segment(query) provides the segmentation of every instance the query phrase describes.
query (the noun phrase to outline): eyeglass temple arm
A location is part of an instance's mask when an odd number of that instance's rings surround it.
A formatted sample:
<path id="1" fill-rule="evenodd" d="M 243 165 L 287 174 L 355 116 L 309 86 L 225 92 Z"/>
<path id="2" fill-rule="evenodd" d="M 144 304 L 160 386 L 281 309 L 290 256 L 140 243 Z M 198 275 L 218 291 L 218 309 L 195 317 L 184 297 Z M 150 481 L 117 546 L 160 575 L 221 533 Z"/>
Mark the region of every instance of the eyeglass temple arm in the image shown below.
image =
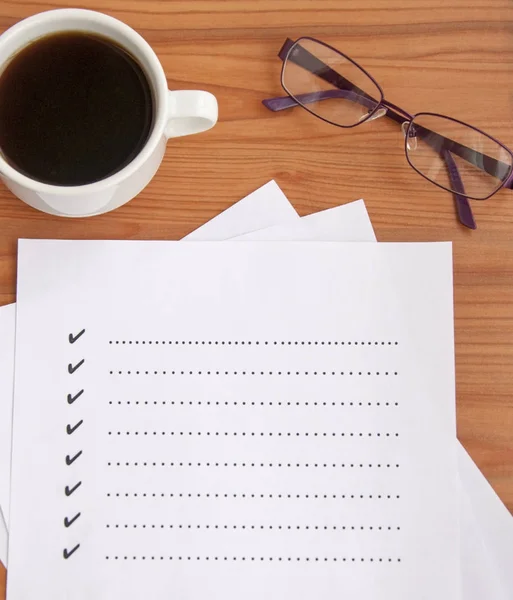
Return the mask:
<path id="1" fill-rule="evenodd" d="M 302 104 L 308 104 L 322 100 L 338 98 L 346 99 L 362 105 L 373 111 L 376 107 L 376 102 L 371 99 L 361 95 L 358 92 L 346 89 L 334 89 L 295 95 L 295 99 L 289 96 L 279 97 L 263 100 L 262 102 L 266 107 L 275 112 L 298 106 L 297 100 Z M 402 121 L 405 120 L 403 116 Z"/>
<path id="2" fill-rule="evenodd" d="M 441 152 L 441 156 L 445 162 L 451 184 L 451 188 L 454 190 L 453 195 L 458 218 L 461 224 L 470 229 L 476 229 L 477 227 L 468 198 L 465 197 L 465 189 L 459 172 L 451 152 L 446 149 Z"/>
<path id="3" fill-rule="evenodd" d="M 299 45 L 301 56 L 294 56 L 294 62 L 346 93 L 350 91 L 355 95 L 350 97 L 343 94 L 345 98 L 353 100 L 369 108 L 377 109 L 377 101 Z M 450 151 L 482 170 L 495 177 L 501 172 L 509 172 L 510 168 L 507 164 L 485 155 L 425 128 L 421 128 L 426 135 L 425 141 L 436 149 L 445 143 Z M 276 111 L 294 107 L 299 104 L 291 96 L 280 98 L 275 98 L 263 100 L 263 104 L 271 110 Z M 330 90 L 301 95 L 300 101 L 305 104 L 316 101 L 341 96 L 327 95 L 326 92 L 337 92 L 337 90 Z M 385 101 L 382 105 L 387 108 L 386 116 L 400 125 L 406 120 L 411 120 L 395 110 L 395 106 Z M 279 58 L 284 61 L 295 42 L 288 37 L 278 54 Z M 505 182 L 504 186 L 513 189 L 513 175 Z M 324 93 L 323 97 L 318 95 Z"/>

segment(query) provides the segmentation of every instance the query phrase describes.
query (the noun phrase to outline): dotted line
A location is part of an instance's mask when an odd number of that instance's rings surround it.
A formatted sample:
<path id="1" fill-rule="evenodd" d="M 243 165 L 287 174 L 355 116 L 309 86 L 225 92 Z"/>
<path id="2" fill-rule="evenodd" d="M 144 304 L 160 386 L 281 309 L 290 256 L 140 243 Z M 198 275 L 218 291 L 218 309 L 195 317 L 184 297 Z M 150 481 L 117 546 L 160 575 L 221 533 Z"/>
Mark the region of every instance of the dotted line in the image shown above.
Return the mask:
<path id="1" fill-rule="evenodd" d="M 109 405 L 157 405 L 182 406 L 186 405 L 193 406 L 333 406 L 369 407 L 376 406 L 399 406 L 399 402 L 334 402 L 336 401 L 328 402 L 325 401 L 321 402 L 316 401 L 310 402 L 289 401 L 285 402 L 279 401 L 231 401 L 160 401 L 109 401 Z"/>
<path id="2" fill-rule="evenodd" d="M 345 463 L 265 463 L 245 462 L 239 463 L 199 462 L 198 463 L 188 462 L 108 462 L 106 466 L 125 467 L 173 467 L 177 468 L 186 467 L 236 467 L 243 468 L 247 467 L 260 468 L 282 468 L 286 467 L 311 468 L 391 468 L 399 468 L 400 464 Z"/>
<path id="3" fill-rule="evenodd" d="M 285 432 L 195 432 L 186 432 L 182 431 L 176 432 L 172 431 L 168 432 L 164 431 L 128 431 L 124 432 L 118 431 L 108 431 L 109 436 L 115 435 L 120 436 L 124 435 L 145 436 L 205 436 L 218 437 L 218 436 L 231 437 L 310 437 L 399 437 L 399 433 L 365 433 L 343 432 L 339 433 L 315 432 L 305 432 L 301 433 Z"/>
<path id="4" fill-rule="evenodd" d="M 351 376 L 398 376 L 398 371 L 375 372 L 367 371 L 270 371 L 203 371 L 183 370 L 179 371 L 155 370 L 110 370 L 109 375 L 149 375 L 194 376 L 274 376 Z"/>
<path id="5" fill-rule="evenodd" d="M 285 530 L 290 531 L 294 530 L 299 531 L 312 530 L 335 531 L 400 531 L 400 526 L 357 526 L 335 525 L 232 525 L 220 525 L 216 524 L 212 525 L 170 524 L 167 525 L 163 524 L 106 524 L 107 529 L 184 529 L 191 530 L 193 529 L 200 530 Z"/>
<path id="6" fill-rule="evenodd" d="M 185 498 L 232 499 L 341 499 L 345 500 L 356 499 L 368 499 L 372 500 L 377 499 L 400 499 L 400 495 L 382 494 L 371 494 L 367 495 L 361 494 L 275 494 L 271 493 L 267 494 L 241 493 L 156 493 L 136 493 L 119 493 L 107 492 L 105 496 L 115 498 Z"/>
<path id="7" fill-rule="evenodd" d="M 276 557 L 234 556 L 230 557 L 226 556 L 167 556 L 144 555 L 142 556 L 111 556 L 107 555 L 104 560 L 123 560 L 125 561 L 130 560 L 134 561 L 139 560 L 143 560 L 154 561 L 158 560 L 162 561 L 166 560 L 173 561 L 220 561 L 233 562 L 237 561 L 256 562 L 317 562 L 359 562 L 384 563 L 401 562 L 401 558 L 372 558 L 340 557 Z"/>
<path id="8" fill-rule="evenodd" d="M 228 346 L 232 345 L 249 346 L 254 345 L 271 346 L 320 346 L 338 346 L 350 345 L 361 346 L 399 346 L 399 341 L 344 341 L 334 340 L 308 341 L 257 341 L 235 340 L 143 340 L 109 340 L 109 345 L 182 345 L 180 346 L 191 345 Z"/>

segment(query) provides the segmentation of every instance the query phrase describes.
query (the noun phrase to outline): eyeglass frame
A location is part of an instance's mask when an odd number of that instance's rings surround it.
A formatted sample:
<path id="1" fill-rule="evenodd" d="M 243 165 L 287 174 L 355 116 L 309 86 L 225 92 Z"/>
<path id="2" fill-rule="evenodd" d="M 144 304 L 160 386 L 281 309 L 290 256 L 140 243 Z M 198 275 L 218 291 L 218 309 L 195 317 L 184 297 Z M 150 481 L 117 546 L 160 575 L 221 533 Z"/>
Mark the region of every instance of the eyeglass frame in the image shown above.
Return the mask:
<path id="1" fill-rule="evenodd" d="M 413 115 L 386 99 L 382 88 L 372 75 L 364 68 L 344 53 L 324 42 L 308 36 L 304 36 L 294 41 L 288 37 L 277 55 L 283 62 L 281 73 L 281 83 L 287 97 L 270 98 L 262 101 L 267 108 L 274 111 L 300 106 L 316 117 L 332 125 L 346 129 L 352 128 L 381 116 L 386 116 L 402 126 L 405 137 L 404 149 L 407 162 L 423 178 L 438 187 L 453 194 L 455 200 L 459 221 L 465 226 L 471 229 L 476 229 L 476 224 L 468 200 L 487 200 L 504 188 L 513 189 L 513 152 L 504 144 L 489 134 L 478 128 L 460 120 L 439 113 L 421 112 Z M 411 161 L 408 154 L 408 140 L 416 136 L 415 125 L 429 132 L 434 133 L 413 122 L 415 118 L 430 116 L 439 117 L 460 124 L 473 130 L 493 141 L 510 155 L 511 162 L 510 166 L 447 138 L 440 134 L 434 134 L 450 143 L 460 151 L 467 154 L 464 158 L 482 170 L 489 172 L 470 158 L 474 155 L 485 157 L 492 163 L 498 163 L 508 167 L 508 171 L 494 191 L 484 198 L 476 198 L 466 193 L 456 164 L 448 148 L 441 157 L 446 164 L 453 189 L 448 188 L 424 175 Z M 312 59 L 323 67 L 323 76 L 316 73 L 305 64 L 295 63 L 335 86 L 340 91 L 354 91 L 362 99 L 367 99 L 376 105 L 359 121 L 350 125 L 344 125 L 330 120 L 314 112 L 295 95 L 288 90 L 284 80 L 285 69 L 294 49 L 300 47 L 305 54 L 304 58 Z M 319 59 L 298 44 L 305 40 L 309 40 L 327 48 L 339 55 L 365 74 L 375 86 L 381 95 L 379 101 L 373 98 Z M 351 86 L 350 90 L 341 87 L 339 82 L 346 82 Z M 301 96 L 311 96 L 315 92 Z M 376 115 L 382 109 L 382 114 Z M 492 176 L 498 177 L 492 173 L 488 173 Z"/>

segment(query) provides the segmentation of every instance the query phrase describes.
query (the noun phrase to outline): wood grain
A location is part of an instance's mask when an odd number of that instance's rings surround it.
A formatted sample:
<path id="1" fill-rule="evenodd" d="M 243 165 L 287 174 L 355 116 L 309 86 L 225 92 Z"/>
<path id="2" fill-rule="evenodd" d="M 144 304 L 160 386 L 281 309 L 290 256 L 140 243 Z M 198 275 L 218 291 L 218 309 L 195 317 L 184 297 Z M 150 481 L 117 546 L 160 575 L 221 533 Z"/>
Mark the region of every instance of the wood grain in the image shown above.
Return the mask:
<path id="1" fill-rule="evenodd" d="M 274 115 L 260 104 L 263 98 L 282 94 L 279 81 L 280 62 L 275 56 L 286 36 L 313 35 L 335 45 L 360 62 L 383 84 L 387 98 L 412 112 L 427 110 L 448 114 L 480 126 L 513 148 L 512 90 L 513 70 L 513 4 L 508 0 L 162 0 L 83 0 L 81 6 L 106 12 L 123 20 L 144 35 L 162 60 L 171 89 L 207 89 L 219 97 L 220 123 L 205 135 L 172 141 L 157 177 L 137 199 L 113 213 L 91 219 L 68 220 L 51 217 L 30 209 L 2 188 L 0 192 L 0 305 L 15 300 L 16 242 L 18 238 L 178 239 L 271 178 L 275 178 L 301 215 L 364 197 L 380 241 L 454 241 L 456 357 L 459 437 L 509 509 L 513 510 L 513 194 L 505 190 L 485 203 L 473 202 L 479 228 L 475 233 L 461 228 L 455 220 L 452 198 L 415 174 L 404 160 L 401 130 L 384 118 L 347 132 L 328 125 L 299 110 Z M 4 0 L 0 5 L 1 31 L 24 17 L 43 10 L 68 6 L 67 0 L 52 4 L 35 0 Z M 0 599 L 5 593 L 4 571 L 0 570 Z"/>

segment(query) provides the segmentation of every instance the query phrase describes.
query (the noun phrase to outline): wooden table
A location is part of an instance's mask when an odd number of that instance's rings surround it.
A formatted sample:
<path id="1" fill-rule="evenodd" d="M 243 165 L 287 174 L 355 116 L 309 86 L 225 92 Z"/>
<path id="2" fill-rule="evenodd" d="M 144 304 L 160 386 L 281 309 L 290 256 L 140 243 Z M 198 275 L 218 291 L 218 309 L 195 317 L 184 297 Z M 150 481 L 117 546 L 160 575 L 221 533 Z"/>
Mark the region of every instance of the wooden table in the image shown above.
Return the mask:
<path id="1" fill-rule="evenodd" d="M 458 436 L 509 509 L 513 511 L 513 191 L 504 191 L 485 203 L 473 202 L 479 230 L 470 232 L 456 223 L 452 197 L 422 179 L 406 164 L 400 128 L 383 118 L 351 130 L 342 130 L 324 123 L 299 109 L 275 115 L 260 105 L 263 98 L 282 94 L 279 80 L 280 62 L 275 56 L 285 38 L 311 35 L 329 42 L 361 62 L 383 84 L 387 98 L 413 112 L 427 110 L 448 114 L 477 125 L 513 147 L 513 5 L 507 0 L 305 0 L 144 0 L 82 0 L 81 6 L 103 11 L 127 22 L 147 39 L 162 60 L 171 89 L 207 89 L 217 96 L 220 107 L 219 123 L 210 133 L 171 142 L 163 164 L 153 183 L 135 200 L 113 213 L 91 219 L 67 220 L 35 212 L 2 188 L 0 192 L 0 305 L 15 301 L 16 239 L 22 237 L 49 238 L 178 239 L 273 177 L 302 215 L 364 197 L 379 241 L 418 241 L 453 240 L 454 248 Z M 69 4 L 6 0 L 0 4 L 0 26 L 2 30 L 32 13 Z M 0 570 L 0 599 L 4 596 L 5 571 Z"/>

